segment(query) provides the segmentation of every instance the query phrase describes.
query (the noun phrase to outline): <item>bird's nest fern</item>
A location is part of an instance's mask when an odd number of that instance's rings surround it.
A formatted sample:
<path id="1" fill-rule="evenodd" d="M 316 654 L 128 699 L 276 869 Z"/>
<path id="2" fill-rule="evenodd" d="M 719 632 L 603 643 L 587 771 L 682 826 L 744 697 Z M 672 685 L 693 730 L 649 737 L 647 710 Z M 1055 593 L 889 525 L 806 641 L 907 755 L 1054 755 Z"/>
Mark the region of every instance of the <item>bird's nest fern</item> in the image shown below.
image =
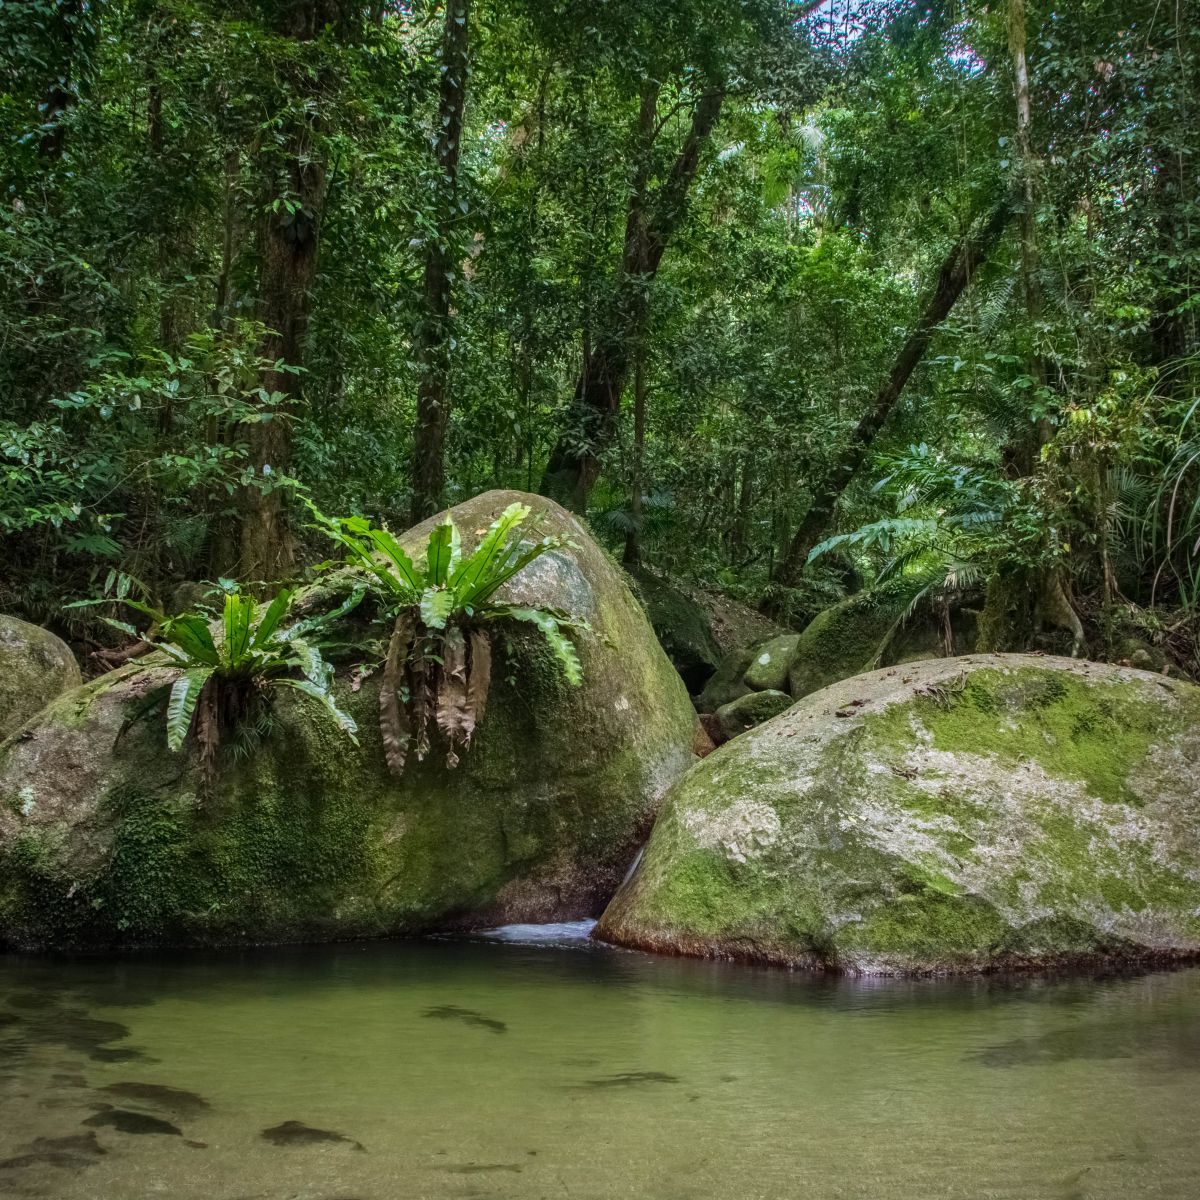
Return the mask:
<path id="1" fill-rule="evenodd" d="M 433 527 L 423 561 L 418 566 L 392 534 L 362 518 L 329 518 L 310 505 L 317 525 L 345 550 L 347 560 L 367 573 L 392 624 L 383 667 L 380 695 L 380 728 L 388 768 L 401 775 L 411 754 L 420 762 L 429 753 L 435 729 L 445 739 L 447 766 L 455 767 L 483 718 L 491 681 L 493 628 L 514 623 L 531 624 L 543 634 L 568 683 L 578 685 L 583 677 L 580 662 L 568 632 L 588 631 L 587 621 L 554 607 L 511 604 L 495 598 L 502 586 L 543 555 L 572 545 L 564 536 L 548 536 L 534 542 L 521 538 L 520 528 L 532 512 L 527 504 L 513 503 L 491 524 L 472 553 L 463 554 L 460 531 L 449 516 Z"/>

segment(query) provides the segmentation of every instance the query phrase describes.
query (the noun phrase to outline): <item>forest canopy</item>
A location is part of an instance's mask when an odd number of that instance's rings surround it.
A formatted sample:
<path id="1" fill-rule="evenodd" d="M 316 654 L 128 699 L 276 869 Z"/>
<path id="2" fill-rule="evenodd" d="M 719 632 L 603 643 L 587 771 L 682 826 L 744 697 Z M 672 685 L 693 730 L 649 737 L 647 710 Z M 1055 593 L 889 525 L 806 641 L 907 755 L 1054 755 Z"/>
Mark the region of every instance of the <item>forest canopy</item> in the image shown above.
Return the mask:
<path id="1" fill-rule="evenodd" d="M 736 597 L 796 626 L 848 593 L 898 577 L 935 602 L 976 605 L 981 649 L 1026 649 L 1048 628 L 1064 650 L 1113 658 L 1134 633 L 1191 673 L 1200 665 L 1200 451 L 1197 224 L 1200 56 L 1197 23 L 1183 0 L 824 0 L 412 0 L 31 0 L 0 6 L 0 610 L 54 626 L 92 650 L 113 643 L 92 610 L 63 604 L 117 589 L 168 609 L 182 583 L 227 577 L 255 589 L 300 579 L 329 549 L 309 526 L 308 505 L 399 529 L 490 487 L 540 491 L 575 509 L 618 557 Z"/>

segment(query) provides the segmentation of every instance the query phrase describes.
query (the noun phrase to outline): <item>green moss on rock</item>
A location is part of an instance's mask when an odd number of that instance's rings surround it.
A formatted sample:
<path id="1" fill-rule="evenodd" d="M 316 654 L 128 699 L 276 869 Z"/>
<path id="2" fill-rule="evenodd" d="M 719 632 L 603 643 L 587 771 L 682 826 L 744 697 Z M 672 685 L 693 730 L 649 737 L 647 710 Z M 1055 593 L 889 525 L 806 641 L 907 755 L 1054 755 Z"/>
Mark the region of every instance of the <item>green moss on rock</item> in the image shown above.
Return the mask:
<path id="1" fill-rule="evenodd" d="M 750 688 L 757 691 L 787 691 L 789 672 L 801 641 L 801 634 L 779 635 L 758 646 L 755 650 L 748 668 L 744 674 L 743 681 Z"/>
<path id="2" fill-rule="evenodd" d="M 1065 659 L 996 655 L 932 661 L 872 672 L 818 692 L 705 759 L 674 786 L 637 872 L 616 896 L 601 920 L 599 935 L 622 944 L 687 953 L 745 958 L 858 973 L 936 973 L 1090 961 L 1140 961 L 1200 956 L 1200 689 L 1127 669 Z"/>
<path id="3" fill-rule="evenodd" d="M 878 587 L 858 593 L 819 613 L 802 632 L 793 654 L 788 676 L 787 690 L 797 700 L 833 683 L 871 669 L 877 664 L 919 584 L 912 580 L 899 578 Z"/>
<path id="4" fill-rule="evenodd" d="M 774 690 L 752 692 L 718 709 L 715 715 L 725 739 L 729 740 L 774 717 L 792 705 L 792 699 L 785 692 Z"/>
<path id="5" fill-rule="evenodd" d="M 202 800 L 194 758 L 166 750 L 161 712 L 120 729 L 170 673 L 132 665 L 58 698 L 25 735 L 0 746 L 0 943 L 24 947 L 260 942 L 383 935 L 515 920 L 565 919 L 593 914 L 617 885 L 666 786 L 690 764 L 695 711 L 619 572 L 568 513 L 542 498 L 492 491 L 452 510 L 467 545 L 515 498 L 541 511 L 540 532 L 569 532 L 579 548 L 543 557 L 508 586 L 511 601 L 564 607 L 589 619 L 596 635 L 579 640 L 584 682 L 579 689 L 565 684 L 539 635 L 521 626 L 499 647 L 486 716 L 457 770 L 448 770 L 438 752 L 397 779 L 387 773 L 378 736 L 378 676 L 351 688 L 351 655 L 338 682 L 339 699 L 359 723 L 361 748 L 355 748 L 313 707 L 284 695 L 274 705 L 274 729 L 248 761 L 226 761 L 215 796 Z M 343 633 L 365 645 L 381 634 L 357 613 Z M 301 599 L 309 607 L 331 603 L 339 589 L 324 581 Z M 416 552 L 428 534 L 428 522 L 401 539 Z"/>

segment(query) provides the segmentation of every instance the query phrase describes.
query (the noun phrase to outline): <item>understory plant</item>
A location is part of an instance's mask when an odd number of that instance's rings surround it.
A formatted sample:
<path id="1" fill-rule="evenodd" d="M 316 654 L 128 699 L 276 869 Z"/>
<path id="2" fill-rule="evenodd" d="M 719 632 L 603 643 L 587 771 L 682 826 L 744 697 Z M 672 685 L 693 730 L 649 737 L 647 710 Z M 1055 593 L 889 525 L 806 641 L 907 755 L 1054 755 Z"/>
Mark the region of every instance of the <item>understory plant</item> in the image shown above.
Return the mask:
<path id="1" fill-rule="evenodd" d="M 587 631 L 587 622 L 555 607 L 514 605 L 495 599 L 500 588 L 541 556 L 571 544 L 565 537 L 548 536 L 532 543 L 521 538 L 519 529 L 532 512 L 529 506 L 516 501 L 491 524 L 472 553 L 463 555 L 460 531 L 449 516 L 435 526 L 428 539 L 424 561 L 418 566 L 390 532 L 373 526 L 364 518 L 328 518 L 310 505 L 318 526 L 347 552 L 346 558 L 369 573 L 392 625 L 384 661 L 380 699 L 380 726 L 387 765 L 394 774 L 402 774 L 411 750 L 420 762 L 429 753 L 434 726 L 447 742 L 447 766 L 455 767 L 484 715 L 492 673 L 492 631 L 498 626 L 523 622 L 540 630 L 569 684 L 578 685 L 582 678 L 580 661 L 567 631 Z"/>
<path id="2" fill-rule="evenodd" d="M 199 608 L 171 616 L 142 601 L 124 597 L 120 602 L 151 619 L 151 631 L 144 634 L 125 621 L 105 617 L 106 623 L 148 644 L 163 657 L 146 659 L 146 665 L 182 671 L 170 686 L 166 709 L 166 733 L 169 749 L 179 751 L 191 737 L 197 747 L 207 787 L 214 780 L 217 752 L 225 736 L 251 725 L 273 689 L 291 688 L 319 705 L 355 743 L 357 724 L 336 705 L 331 692 L 333 671 L 313 636 L 359 603 L 366 589 L 356 589 L 334 610 L 286 624 L 295 600 L 295 589 L 281 588 L 270 602 L 262 606 L 230 580 L 221 580 L 222 605 L 219 614 Z M 156 705 L 162 689 L 157 689 L 135 718 Z"/>

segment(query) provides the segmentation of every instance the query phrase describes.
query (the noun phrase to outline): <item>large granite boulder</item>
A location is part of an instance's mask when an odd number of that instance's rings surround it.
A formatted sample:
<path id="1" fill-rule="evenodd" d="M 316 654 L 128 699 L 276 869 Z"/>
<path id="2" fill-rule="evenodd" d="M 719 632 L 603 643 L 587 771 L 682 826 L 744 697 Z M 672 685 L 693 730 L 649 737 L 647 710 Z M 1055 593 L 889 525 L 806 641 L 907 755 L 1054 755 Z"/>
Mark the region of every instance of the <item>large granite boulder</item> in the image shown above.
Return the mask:
<path id="1" fill-rule="evenodd" d="M 1036 965 L 1153 961 L 1200 956 L 1200 688 L 1131 669 L 1067 659 L 1020 655 L 988 655 L 929 661 L 877 671 L 829 686 L 716 751 L 681 779 L 669 793 L 639 868 L 611 902 L 596 932 L 607 941 L 651 950 L 751 960 L 861 974 L 972 972 Z"/>
<path id="2" fill-rule="evenodd" d="M 691 763 L 695 716 L 687 695 L 618 570 L 569 513 L 543 498 L 491 491 L 452 510 L 468 549 L 509 502 L 524 499 L 540 514 L 537 533 L 569 533 L 579 548 L 545 555 L 508 585 L 509 600 L 558 606 L 589 619 L 595 635 L 578 638 L 583 686 L 567 685 L 537 631 L 514 631 L 507 648 L 497 643 L 491 695 L 475 740 L 454 771 L 437 752 L 396 779 L 386 771 L 378 730 L 378 672 L 360 683 L 359 663 L 378 663 L 384 628 L 368 602 L 348 616 L 339 636 L 354 646 L 339 666 L 339 699 L 360 724 L 358 750 L 310 705 L 276 700 L 273 726 L 255 753 L 224 765 L 213 797 L 205 800 L 193 754 L 166 750 L 162 710 L 134 721 L 140 700 L 172 674 L 134 663 L 60 697 L 37 721 L 0 746 L 0 943 L 19 947 L 256 942 L 370 936 L 514 921 L 569 919 L 596 913 L 617 886 L 648 827 L 663 790 Z M 302 601 L 311 609 L 334 604 L 350 582 L 345 571 L 309 590 Z M 419 555 L 431 521 L 400 539 Z"/>
<path id="3" fill-rule="evenodd" d="M 45 629 L 10 616 L 0 616 L 0 739 L 7 737 L 62 692 L 82 683 L 79 667 L 69 647 L 59 638 Z"/>

